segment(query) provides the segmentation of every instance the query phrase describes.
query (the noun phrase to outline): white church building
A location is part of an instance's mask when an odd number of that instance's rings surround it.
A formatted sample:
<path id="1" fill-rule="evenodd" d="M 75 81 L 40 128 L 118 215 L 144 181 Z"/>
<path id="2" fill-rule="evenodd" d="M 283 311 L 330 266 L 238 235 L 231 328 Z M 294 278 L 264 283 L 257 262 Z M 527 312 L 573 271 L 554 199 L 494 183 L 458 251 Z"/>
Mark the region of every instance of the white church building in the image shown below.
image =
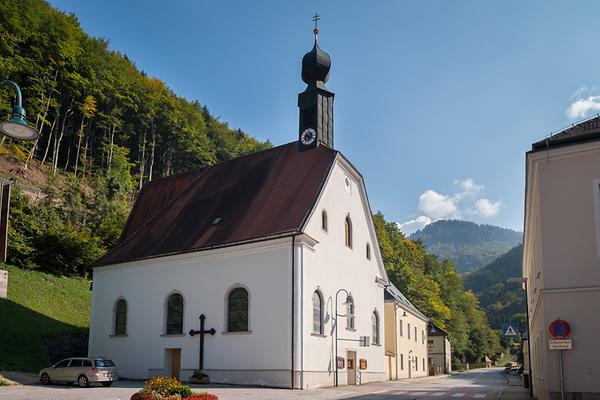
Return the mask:
<path id="1" fill-rule="evenodd" d="M 139 195 L 118 244 L 93 268 L 93 294 L 88 355 L 110 357 L 116 362 L 121 377 L 143 379 L 158 375 L 172 375 L 186 381 L 200 365 L 212 382 L 259 385 L 300 389 L 335 385 L 347 385 L 384 380 L 388 377 L 384 341 L 384 293 L 388 280 L 380 254 L 363 176 L 333 145 L 333 93 L 325 88 L 331 62 L 329 55 L 319 48 L 315 29 L 315 46 L 302 60 L 302 77 L 308 88 L 299 94 L 300 124 L 299 140 L 199 170 L 148 182 Z M 205 329 L 204 346 L 200 347 L 200 335 L 189 332 L 200 329 L 200 315 L 205 316 Z"/>

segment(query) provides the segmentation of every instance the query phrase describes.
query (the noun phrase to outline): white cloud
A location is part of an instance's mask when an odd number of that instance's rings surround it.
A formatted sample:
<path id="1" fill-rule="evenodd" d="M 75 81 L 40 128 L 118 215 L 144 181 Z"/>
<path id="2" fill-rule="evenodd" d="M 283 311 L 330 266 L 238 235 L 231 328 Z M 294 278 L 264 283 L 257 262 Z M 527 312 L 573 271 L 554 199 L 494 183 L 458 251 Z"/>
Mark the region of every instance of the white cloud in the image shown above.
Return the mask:
<path id="1" fill-rule="evenodd" d="M 503 205 L 500 200 L 494 201 L 484 198 L 480 195 L 485 185 L 477 184 L 471 177 L 464 180 L 456 180 L 452 183 L 457 189 L 455 193 L 451 194 L 442 194 L 431 189 L 427 190 L 420 195 L 418 203 L 418 209 L 424 214 L 414 219 L 409 220 L 402 223 L 398 223 L 399 228 L 406 234 L 409 235 L 426 226 L 433 221 L 440 219 L 461 219 L 463 215 L 470 215 L 476 217 L 488 218 L 496 216 L 499 214 Z"/>
<path id="2" fill-rule="evenodd" d="M 425 213 L 425 215 L 433 219 L 438 219 L 457 214 L 458 208 L 453 198 L 440 194 L 432 190 L 427 190 L 420 196 L 419 201 L 418 208 Z"/>
<path id="3" fill-rule="evenodd" d="M 502 204 L 500 201 L 493 202 L 485 198 L 481 198 L 475 202 L 474 208 L 476 212 L 481 216 L 486 218 L 493 217 L 499 214 Z"/>
<path id="4" fill-rule="evenodd" d="M 417 231 L 423 228 L 432 222 L 432 219 L 426 216 L 420 216 L 415 219 L 407 221 L 401 224 L 397 224 L 404 234 L 408 236 Z"/>
<path id="5" fill-rule="evenodd" d="M 567 110 L 567 116 L 570 118 L 579 118 L 586 117 L 588 113 L 593 110 L 600 110 L 600 96 L 589 96 L 586 98 L 579 98 L 570 104 Z"/>
<path id="6" fill-rule="evenodd" d="M 477 195 L 484 187 L 484 185 L 480 185 L 476 184 L 472 178 L 468 178 L 462 181 L 454 180 L 454 185 L 458 186 L 463 190 L 452 197 L 457 200 L 461 200 L 466 197 L 473 197 Z"/>

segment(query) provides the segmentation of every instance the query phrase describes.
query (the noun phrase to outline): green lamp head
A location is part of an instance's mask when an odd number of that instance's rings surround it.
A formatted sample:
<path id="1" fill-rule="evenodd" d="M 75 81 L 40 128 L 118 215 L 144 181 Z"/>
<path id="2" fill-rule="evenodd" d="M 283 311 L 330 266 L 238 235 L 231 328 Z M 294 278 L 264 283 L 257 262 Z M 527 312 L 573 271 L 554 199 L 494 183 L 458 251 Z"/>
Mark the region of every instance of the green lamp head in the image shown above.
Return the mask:
<path id="1" fill-rule="evenodd" d="M 12 138 L 20 140 L 37 140 L 40 136 L 36 129 L 28 125 L 26 118 L 26 111 L 21 105 L 21 96 L 20 89 L 12 81 L 5 81 L 14 89 L 17 95 L 17 103 L 12 110 L 12 117 L 7 121 L 0 123 L 0 133 Z"/>

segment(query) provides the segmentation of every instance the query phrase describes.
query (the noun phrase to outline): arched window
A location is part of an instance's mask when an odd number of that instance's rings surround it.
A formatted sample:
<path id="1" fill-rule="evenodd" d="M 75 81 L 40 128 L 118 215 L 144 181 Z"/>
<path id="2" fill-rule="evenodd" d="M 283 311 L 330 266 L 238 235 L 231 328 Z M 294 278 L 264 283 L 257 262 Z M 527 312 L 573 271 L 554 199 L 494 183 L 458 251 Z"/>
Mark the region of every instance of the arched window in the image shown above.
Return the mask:
<path id="1" fill-rule="evenodd" d="M 166 334 L 183 334 L 183 312 L 184 306 L 183 295 L 175 293 L 170 295 L 167 301 L 167 321 Z"/>
<path id="2" fill-rule="evenodd" d="M 228 298 L 228 332 L 244 332 L 248 331 L 248 322 L 249 298 L 247 290 L 241 287 L 238 287 L 230 291 Z"/>
<path id="3" fill-rule="evenodd" d="M 346 315 L 347 313 L 346 319 L 347 329 L 354 329 L 355 327 L 354 306 L 353 298 L 350 296 L 347 297 L 346 310 Z"/>
<path id="4" fill-rule="evenodd" d="M 377 311 L 374 311 L 372 315 L 372 343 L 375 344 L 379 345 L 380 344 L 379 325 L 379 317 Z"/>
<path id="5" fill-rule="evenodd" d="M 352 222 L 350 218 L 350 216 L 347 216 L 345 220 L 345 245 L 348 247 L 352 248 Z"/>
<path id="6" fill-rule="evenodd" d="M 318 290 L 313 293 L 313 333 L 318 334 L 324 334 L 323 313 L 324 315 L 322 296 Z"/>
<path id="7" fill-rule="evenodd" d="M 327 213 L 324 209 L 322 212 L 322 228 L 326 233 L 328 230 L 328 224 Z"/>
<path id="8" fill-rule="evenodd" d="M 371 258 L 371 250 L 370 245 L 368 242 L 366 245 L 366 257 L 369 261 Z"/>
<path id="9" fill-rule="evenodd" d="M 114 335 L 126 335 L 127 308 L 127 302 L 123 299 L 119 299 L 115 305 L 115 320 Z"/>

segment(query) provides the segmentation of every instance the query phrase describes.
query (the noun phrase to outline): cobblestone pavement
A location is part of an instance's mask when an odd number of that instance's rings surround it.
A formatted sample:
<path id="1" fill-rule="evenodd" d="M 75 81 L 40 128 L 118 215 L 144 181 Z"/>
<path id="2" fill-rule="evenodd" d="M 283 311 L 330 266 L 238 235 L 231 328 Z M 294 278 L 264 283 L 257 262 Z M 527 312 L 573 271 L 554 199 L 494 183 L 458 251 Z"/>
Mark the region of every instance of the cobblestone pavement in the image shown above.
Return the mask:
<path id="1" fill-rule="evenodd" d="M 367 400 L 449 399 L 454 400 L 528 400 L 528 392 L 514 380 L 509 384 L 498 368 L 491 368 L 450 375 L 388 382 L 373 383 L 360 386 L 303 390 L 294 390 L 211 385 L 205 386 L 192 386 L 194 390 L 205 391 L 218 395 L 220 400 L 272 400 L 295 399 L 328 400 L 340 399 Z M 130 396 L 142 387 L 142 382 L 132 381 L 119 381 L 109 388 L 95 386 L 85 389 L 64 385 L 53 385 L 49 386 L 31 385 L 0 387 L 0 400 L 129 400 Z"/>

